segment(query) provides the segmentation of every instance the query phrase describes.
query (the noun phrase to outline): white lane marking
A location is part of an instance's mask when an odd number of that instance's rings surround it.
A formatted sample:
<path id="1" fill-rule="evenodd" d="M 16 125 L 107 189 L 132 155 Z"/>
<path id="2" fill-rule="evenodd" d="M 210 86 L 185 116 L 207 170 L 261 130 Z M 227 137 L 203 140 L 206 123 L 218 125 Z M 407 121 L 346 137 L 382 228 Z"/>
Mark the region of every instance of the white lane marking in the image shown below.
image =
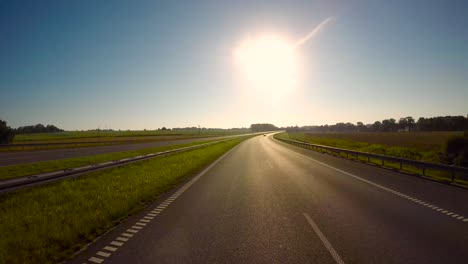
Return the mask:
<path id="1" fill-rule="evenodd" d="M 133 234 L 126 233 L 122 233 L 121 236 L 124 236 L 129 238 L 133 237 Z"/>
<path id="2" fill-rule="evenodd" d="M 138 233 L 139 230 L 132 229 L 128 229 L 125 231 L 132 233 Z"/>
<path id="3" fill-rule="evenodd" d="M 102 249 L 106 249 L 105 250 L 114 252 L 118 249 L 117 248 L 108 246 L 106 246 Z"/>
<path id="4" fill-rule="evenodd" d="M 386 191 L 406 199 L 422 205 L 424 203 L 426 208 L 431 203 L 426 203 L 418 199 L 403 194 L 399 192 L 389 188 L 383 186 L 368 180 L 362 178 L 353 174 L 337 168 L 333 166 L 327 164 L 314 159 L 310 157 L 300 153 L 284 148 L 288 151 L 296 154 L 300 156 L 304 157 L 321 165 L 341 173 L 349 176 L 355 179 L 369 184 Z M 440 213 L 446 214 L 449 216 L 455 213 L 447 210 L 442 209 L 439 207 L 440 208 L 436 211 L 439 211 L 439 209 L 444 210 Z M 463 222 L 468 222 L 468 218 L 464 218 Z"/>
<path id="5" fill-rule="evenodd" d="M 103 257 L 107 257 L 106 258 L 110 256 L 111 254 L 112 253 L 108 253 L 101 251 L 100 251 L 95 254 Z"/>
<path id="6" fill-rule="evenodd" d="M 149 213 L 146 215 L 153 217 L 157 216 L 157 214 Z"/>
<path id="7" fill-rule="evenodd" d="M 113 240 L 110 244 L 115 246 L 119 246 L 119 247 L 123 245 L 125 243 L 114 241 Z"/>
<path id="8" fill-rule="evenodd" d="M 127 242 L 129 238 L 121 237 L 117 237 L 116 240 L 123 242 Z"/>
<path id="9" fill-rule="evenodd" d="M 142 218 L 150 220 L 154 219 L 154 217 L 150 216 L 145 216 Z"/>
<path id="10" fill-rule="evenodd" d="M 101 263 L 105 260 L 104 259 L 93 257 L 89 258 L 88 261 L 89 261 L 100 264 Z"/>
<path id="11" fill-rule="evenodd" d="M 141 222 L 149 223 L 150 221 L 151 220 L 143 219 L 138 220 Z"/>
<path id="12" fill-rule="evenodd" d="M 136 225 L 145 226 L 146 226 L 146 223 L 136 222 Z"/>
<path id="13" fill-rule="evenodd" d="M 327 239 L 313 220 L 307 213 L 303 213 L 304 216 L 316 234 L 320 239 L 331 255 L 336 262 L 338 264 L 344 264 L 344 262 L 341 258 L 338 253 Z"/>
<path id="14" fill-rule="evenodd" d="M 139 230 L 143 229 L 143 227 L 138 225 L 135 225 L 130 228 L 137 229 L 141 229 Z"/>
<path id="15" fill-rule="evenodd" d="M 272 164 L 268 161 L 270 160 L 266 160 L 267 164 L 271 167 L 269 168 L 273 168 Z"/>

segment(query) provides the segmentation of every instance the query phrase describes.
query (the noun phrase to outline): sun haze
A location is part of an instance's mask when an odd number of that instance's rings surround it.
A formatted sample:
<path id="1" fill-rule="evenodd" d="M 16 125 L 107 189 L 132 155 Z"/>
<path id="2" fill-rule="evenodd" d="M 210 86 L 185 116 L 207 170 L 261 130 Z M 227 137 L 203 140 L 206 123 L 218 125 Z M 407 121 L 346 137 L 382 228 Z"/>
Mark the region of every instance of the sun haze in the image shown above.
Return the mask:
<path id="1" fill-rule="evenodd" d="M 245 80 L 246 85 L 249 92 L 256 93 L 256 92 L 274 94 L 281 94 L 292 88 L 295 84 L 297 76 L 297 62 L 296 55 L 291 42 L 280 36 L 272 34 L 266 34 L 256 37 L 252 37 L 243 41 L 233 52 L 235 63 L 240 73 Z"/>

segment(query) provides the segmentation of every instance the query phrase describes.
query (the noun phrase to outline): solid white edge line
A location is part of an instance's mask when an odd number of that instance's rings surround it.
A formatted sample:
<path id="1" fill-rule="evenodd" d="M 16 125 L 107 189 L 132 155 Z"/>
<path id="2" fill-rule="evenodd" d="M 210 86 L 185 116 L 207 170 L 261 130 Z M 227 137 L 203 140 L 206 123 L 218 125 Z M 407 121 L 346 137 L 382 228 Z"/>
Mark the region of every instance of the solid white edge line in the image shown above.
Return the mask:
<path id="1" fill-rule="evenodd" d="M 336 262 L 338 264 L 344 264 L 344 262 L 341 258 L 338 253 L 327 239 L 313 220 L 307 213 L 303 213 L 303 214 L 307 221 L 309 223 L 313 230 L 320 239 L 331 255 Z"/>
<path id="2" fill-rule="evenodd" d="M 151 211 L 153 214 L 149 213 L 141 219 L 134 225 L 129 229 L 125 231 L 129 233 L 123 233 L 120 235 L 127 237 L 129 238 L 118 237 L 116 239 L 117 241 L 113 241 L 109 244 L 111 245 L 120 247 L 124 245 L 124 243 L 119 241 L 129 241 L 127 240 L 134 235 L 132 233 L 136 234 L 140 230 L 148 223 L 158 214 L 162 211 L 168 206 L 180 195 L 193 185 L 199 178 L 205 174 L 212 168 L 220 161 L 232 151 L 233 151 L 236 146 L 235 146 L 229 150 L 213 162 L 207 167 L 188 182 L 176 191 L 171 197 L 167 199 L 157 206 L 157 208 Z M 92 257 L 87 260 L 96 263 L 102 263 L 105 259 L 95 258 L 97 257 Z M 99 251 L 95 254 L 104 257 L 110 257 L 111 253 Z M 117 248 L 107 246 L 103 249 L 114 252 Z M 134 227 L 136 229 L 130 229 Z"/>
<path id="3" fill-rule="evenodd" d="M 315 159 L 306 155 L 296 152 L 287 148 L 283 147 L 284 148 L 288 151 L 289 151 L 303 157 L 322 165 L 326 167 L 344 174 L 356 179 L 357 180 L 367 183 L 381 189 L 406 199 L 422 205 L 424 202 L 418 199 L 415 199 L 407 198 L 400 194 L 396 194 L 396 191 L 373 182 L 360 177 L 348 172 L 342 170 L 335 167 L 322 162 Z M 449 216 L 455 213 L 445 210 L 444 211 L 440 212 Z"/>

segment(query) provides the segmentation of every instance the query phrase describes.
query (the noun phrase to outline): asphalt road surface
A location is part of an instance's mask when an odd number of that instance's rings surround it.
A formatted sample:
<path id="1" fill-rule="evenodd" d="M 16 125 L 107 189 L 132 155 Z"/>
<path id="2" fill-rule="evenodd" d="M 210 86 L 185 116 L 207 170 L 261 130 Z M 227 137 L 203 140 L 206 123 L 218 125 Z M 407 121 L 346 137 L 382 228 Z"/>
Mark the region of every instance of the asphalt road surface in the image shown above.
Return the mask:
<path id="1" fill-rule="evenodd" d="M 124 144 L 112 145 L 93 147 L 68 148 L 44 150 L 11 152 L 0 152 L 0 166 L 4 166 L 22 164 L 45 161 L 61 159 L 74 158 L 102 154 L 119 152 L 139 150 L 139 149 L 173 145 L 189 143 L 210 140 L 219 139 L 223 137 L 212 137 L 208 138 L 199 138 L 176 140 L 140 143 Z"/>
<path id="2" fill-rule="evenodd" d="M 210 168 L 162 197 L 143 212 L 131 217 L 76 256 L 70 263 L 417 263 L 468 263 L 468 191 L 383 169 L 290 146 L 268 137 L 259 136 L 243 142 Z"/>

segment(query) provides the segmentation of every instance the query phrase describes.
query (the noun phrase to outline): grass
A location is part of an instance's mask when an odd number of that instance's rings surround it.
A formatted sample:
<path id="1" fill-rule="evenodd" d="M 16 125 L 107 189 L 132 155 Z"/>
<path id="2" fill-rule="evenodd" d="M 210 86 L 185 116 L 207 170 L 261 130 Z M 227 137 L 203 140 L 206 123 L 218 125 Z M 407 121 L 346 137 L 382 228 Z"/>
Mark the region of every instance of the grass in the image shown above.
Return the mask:
<path id="1" fill-rule="evenodd" d="M 96 172 L 74 179 L 69 179 L 0 196 L 0 263 L 56 263 L 66 259 L 79 249 L 120 222 L 129 215 L 137 212 L 164 192 L 172 188 L 186 178 L 199 171 L 246 138 L 240 138 L 219 143 L 199 149 L 144 161 L 117 168 Z"/>
<path id="2" fill-rule="evenodd" d="M 168 150 L 211 142 L 215 140 L 209 140 L 205 141 L 183 144 L 142 149 L 134 151 L 130 151 L 95 155 L 76 158 L 65 159 L 25 164 L 6 166 L 0 167 L 0 180 L 3 179 L 12 178 L 59 170 L 70 168 L 79 167 L 103 162 L 127 158 Z"/>
<path id="3" fill-rule="evenodd" d="M 463 132 L 435 132 L 387 133 L 281 133 L 274 136 L 280 138 L 305 142 L 322 145 L 365 152 L 384 155 L 436 163 L 441 163 L 439 154 L 442 150 L 443 145 L 448 138 L 454 135 L 460 134 Z M 416 175 L 422 175 L 422 169 L 413 166 L 403 165 L 401 171 L 399 163 L 385 161 L 384 167 Z M 425 170 L 425 176 L 441 181 L 451 181 L 452 174 L 446 172 L 433 170 Z M 369 159 L 369 163 L 365 157 L 351 157 L 349 158 L 376 165 L 381 166 L 382 160 Z M 468 182 L 462 175 L 456 175 L 455 182 L 456 183 L 468 186 Z M 343 153 L 339 153 L 343 157 L 348 157 Z M 330 155 L 335 153 L 328 152 Z"/>
<path id="4" fill-rule="evenodd" d="M 439 155 L 445 142 L 452 136 L 462 134 L 462 132 L 413 132 L 409 133 L 387 132 L 367 132 L 359 133 L 284 133 L 278 136 L 286 139 L 290 139 L 317 144 L 372 153 L 418 160 L 440 163 Z"/>
<path id="5" fill-rule="evenodd" d="M 245 133 L 250 131 L 224 130 L 195 130 L 191 131 L 153 130 L 131 131 L 66 131 L 54 133 L 45 133 L 23 134 L 16 135 L 14 139 L 14 143 L 29 143 L 33 142 L 38 143 L 76 141 L 101 141 L 122 140 L 143 139 L 147 140 L 149 139 L 153 140 L 159 137 L 196 137 L 219 136 L 226 136 Z"/>

